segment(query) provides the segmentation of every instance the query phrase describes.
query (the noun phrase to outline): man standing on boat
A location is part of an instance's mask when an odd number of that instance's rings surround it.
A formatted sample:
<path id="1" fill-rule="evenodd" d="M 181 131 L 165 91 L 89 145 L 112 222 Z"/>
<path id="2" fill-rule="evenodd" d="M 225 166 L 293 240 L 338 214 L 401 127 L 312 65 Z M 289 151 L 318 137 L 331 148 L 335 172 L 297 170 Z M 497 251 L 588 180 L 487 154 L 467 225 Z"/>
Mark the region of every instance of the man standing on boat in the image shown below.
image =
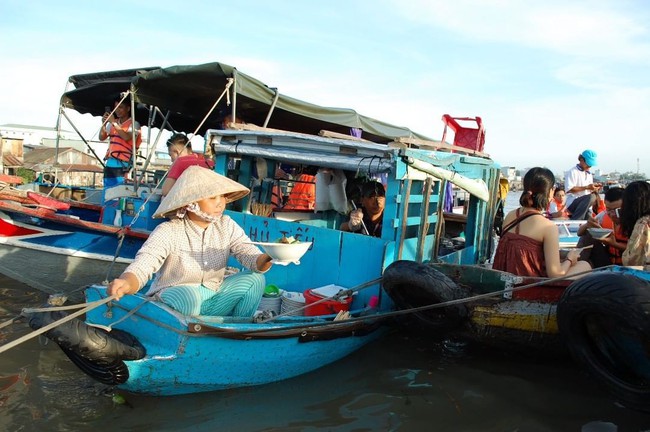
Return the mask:
<path id="1" fill-rule="evenodd" d="M 140 125 L 131 118 L 131 108 L 130 95 L 122 100 L 118 99 L 115 103 L 114 115 L 107 111 L 103 117 L 105 127 L 100 130 L 99 139 L 103 141 L 110 137 L 108 150 L 105 157 L 104 180 L 104 188 L 112 187 L 124 183 L 124 175 L 132 168 L 133 150 L 133 131 L 135 131 L 136 149 L 140 146 L 142 140 L 141 136 Z"/>
<path id="2" fill-rule="evenodd" d="M 589 209 L 593 204 L 596 197 L 592 192 L 599 192 L 601 187 L 600 183 L 594 183 L 593 178 L 593 174 L 589 171 L 591 167 L 596 166 L 597 162 L 597 155 L 595 151 L 591 150 L 584 150 L 578 157 L 579 163 L 566 172 L 565 177 L 565 189 L 567 197 L 566 204 L 568 212 L 572 220 L 585 220 Z"/>

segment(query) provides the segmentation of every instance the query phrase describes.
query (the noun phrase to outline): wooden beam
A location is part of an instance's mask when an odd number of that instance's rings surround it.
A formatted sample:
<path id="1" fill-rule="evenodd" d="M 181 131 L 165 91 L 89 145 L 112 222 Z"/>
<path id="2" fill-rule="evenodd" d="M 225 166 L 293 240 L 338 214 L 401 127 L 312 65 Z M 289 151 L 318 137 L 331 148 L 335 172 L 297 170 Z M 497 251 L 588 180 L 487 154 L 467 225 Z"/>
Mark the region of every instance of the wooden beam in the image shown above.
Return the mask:
<path id="1" fill-rule="evenodd" d="M 463 147 L 451 145 L 440 141 L 436 141 L 424 140 L 416 138 L 406 137 L 397 137 L 394 141 L 388 144 L 396 147 L 400 147 L 404 145 L 410 146 L 415 146 L 418 148 L 436 150 L 453 152 L 486 158 L 490 157 L 488 154 Z"/>
<path id="2" fill-rule="evenodd" d="M 373 142 L 362 138 L 360 138 L 349 135 L 332 131 L 324 130 L 320 130 L 319 135 L 320 136 L 330 138 L 335 138 L 349 140 L 364 142 Z"/>

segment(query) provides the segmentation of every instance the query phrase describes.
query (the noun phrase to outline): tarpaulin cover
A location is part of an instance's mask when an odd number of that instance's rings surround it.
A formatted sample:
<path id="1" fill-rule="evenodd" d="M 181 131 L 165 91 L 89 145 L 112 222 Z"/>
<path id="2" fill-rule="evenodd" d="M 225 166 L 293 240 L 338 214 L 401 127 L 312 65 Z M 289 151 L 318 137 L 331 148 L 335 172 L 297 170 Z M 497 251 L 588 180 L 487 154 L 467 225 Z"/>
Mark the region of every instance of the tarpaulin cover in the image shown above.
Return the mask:
<path id="1" fill-rule="evenodd" d="M 135 93 L 135 100 L 141 104 L 135 116 L 143 124 L 148 124 L 140 111 L 143 106 L 154 105 L 164 112 L 171 111 L 169 121 L 173 129 L 192 133 L 222 93 L 228 78 L 235 78 L 236 104 L 236 115 L 245 122 L 262 126 L 276 97 L 276 90 L 228 65 L 215 62 L 200 65 L 174 66 L 166 68 L 147 68 L 79 75 L 70 78 L 82 86 L 64 94 L 62 98 L 63 105 L 81 112 L 102 115 L 105 105 L 110 105 L 114 97 L 106 97 L 132 88 Z M 350 128 L 360 128 L 364 139 L 379 142 L 388 142 L 397 137 L 429 138 L 412 132 L 407 128 L 393 125 L 361 115 L 352 109 L 323 107 L 280 94 L 268 123 L 266 127 L 318 135 L 322 129 L 349 135 Z M 220 128 L 223 118 L 232 112 L 232 106 L 228 106 L 225 96 L 198 132 L 203 133 L 208 129 Z M 235 102 L 231 92 L 230 102 Z"/>

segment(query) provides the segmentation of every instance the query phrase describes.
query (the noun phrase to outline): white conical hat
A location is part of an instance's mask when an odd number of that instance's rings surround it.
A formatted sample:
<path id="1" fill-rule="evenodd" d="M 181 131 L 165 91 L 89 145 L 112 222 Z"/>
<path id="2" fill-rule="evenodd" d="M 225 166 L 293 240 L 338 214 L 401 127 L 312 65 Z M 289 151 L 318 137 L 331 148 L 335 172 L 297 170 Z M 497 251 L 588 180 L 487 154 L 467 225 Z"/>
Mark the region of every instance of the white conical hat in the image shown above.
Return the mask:
<path id="1" fill-rule="evenodd" d="M 227 203 L 232 202 L 245 196 L 251 191 L 248 188 L 228 178 L 217 173 L 210 169 L 198 166 L 190 166 L 181 174 L 172 187 L 167 195 L 163 199 L 153 217 L 158 218 L 173 216 L 177 210 L 200 200 L 213 197 L 220 195 L 224 195 Z"/>

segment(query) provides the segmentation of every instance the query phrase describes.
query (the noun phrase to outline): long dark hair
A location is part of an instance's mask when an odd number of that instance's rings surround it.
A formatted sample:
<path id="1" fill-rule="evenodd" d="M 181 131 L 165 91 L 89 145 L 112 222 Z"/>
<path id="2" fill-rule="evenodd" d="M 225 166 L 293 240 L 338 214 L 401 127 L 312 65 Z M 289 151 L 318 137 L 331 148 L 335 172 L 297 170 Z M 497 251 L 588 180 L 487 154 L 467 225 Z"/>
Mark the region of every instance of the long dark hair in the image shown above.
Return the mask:
<path id="1" fill-rule="evenodd" d="M 632 232 L 637 220 L 643 216 L 650 214 L 650 184 L 645 181 L 636 181 L 631 183 L 624 189 L 620 220 L 623 233 L 629 237 Z"/>
<path id="2" fill-rule="evenodd" d="M 523 181 L 523 187 L 524 191 L 521 196 L 519 202 L 521 206 L 534 208 L 540 210 L 546 210 L 549 203 L 549 195 L 555 184 L 555 178 L 553 174 L 549 169 L 540 167 L 533 167 L 525 175 Z"/>

